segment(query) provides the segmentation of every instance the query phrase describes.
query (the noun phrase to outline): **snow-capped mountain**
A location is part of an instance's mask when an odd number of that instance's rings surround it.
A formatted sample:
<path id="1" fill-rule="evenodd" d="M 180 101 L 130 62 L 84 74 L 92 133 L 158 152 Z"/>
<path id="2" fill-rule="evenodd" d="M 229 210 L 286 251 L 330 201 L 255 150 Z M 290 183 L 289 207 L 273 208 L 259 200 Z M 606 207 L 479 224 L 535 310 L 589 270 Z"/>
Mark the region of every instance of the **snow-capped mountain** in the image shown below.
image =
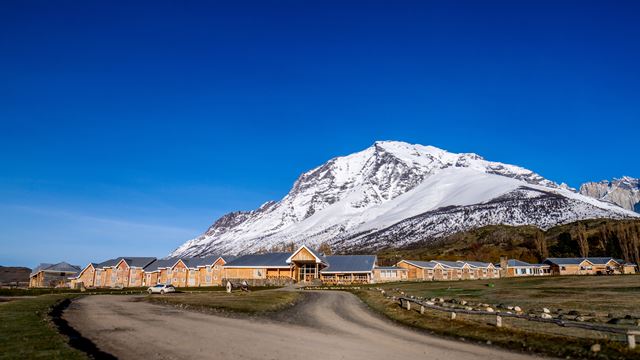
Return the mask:
<path id="1" fill-rule="evenodd" d="M 591 182 L 581 185 L 580 190 L 579 190 L 581 194 L 601 200 L 610 202 L 618 205 L 626 209 L 635 211 L 640 213 L 640 179 L 625 176 L 619 179 L 614 179 L 611 181 L 605 180 L 598 182 Z"/>
<path id="2" fill-rule="evenodd" d="M 627 218 L 639 215 L 609 203 L 603 202 L 577 193 L 546 179 L 531 171 L 517 166 L 488 161 L 473 153 L 456 154 L 434 147 L 392 141 L 377 142 L 367 149 L 347 156 L 334 158 L 324 164 L 301 175 L 286 196 L 278 202 L 267 202 L 254 211 L 230 213 L 220 218 L 203 234 L 177 248 L 170 256 L 193 256 L 217 253 L 242 254 L 293 242 L 314 246 L 327 241 L 336 251 L 404 245 L 417 241 L 433 239 L 459 231 L 492 224 L 535 225 L 544 228 L 585 218 Z"/>

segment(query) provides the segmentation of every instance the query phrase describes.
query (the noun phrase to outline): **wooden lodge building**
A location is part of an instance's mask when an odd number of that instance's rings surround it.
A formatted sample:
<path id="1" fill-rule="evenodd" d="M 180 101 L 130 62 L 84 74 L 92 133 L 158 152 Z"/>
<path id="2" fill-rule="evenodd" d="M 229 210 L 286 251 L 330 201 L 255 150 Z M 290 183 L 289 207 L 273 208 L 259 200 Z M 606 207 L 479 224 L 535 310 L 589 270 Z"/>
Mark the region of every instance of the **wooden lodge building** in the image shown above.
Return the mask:
<path id="1" fill-rule="evenodd" d="M 505 257 L 501 259 L 499 266 L 502 277 L 510 277 L 533 276 L 544 276 L 551 275 L 551 269 L 550 265 L 546 264 L 532 264 L 522 261 L 515 259 L 507 259 Z"/>
<path id="2" fill-rule="evenodd" d="M 304 282 L 309 283 L 320 282 L 326 284 L 340 284 L 367 283 L 402 280 L 406 278 L 405 274 L 406 270 L 398 267 L 387 267 L 381 268 L 377 267 L 377 257 L 373 255 L 322 255 L 303 245 L 293 253 L 276 253 L 245 255 L 227 263 L 223 268 L 223 279 L 235 281 L 244 280 L 259 280 L 279 282 Z"/>
<path id="3" fill-rule="evenodd" d="M 30 276 L 29 287 L 35 288 L 68 287 L 68 278 L 76 275 L 80 270 L 79 266 L 69 264 L 65 262 L 61 262 L 56 264 L 43 263 L 39 265 L 31 272 Z"/>
<path id="4" fill-rule="evenodd" d="M 543 263 L 549 266 L 553 275 L 597 275 L 620 274 L 631 274 L 636 272 L 636 264 L 628 263 L 623 260 L 609 257 L 588 257 L 584 258 L 548 258 Z"/>
<path id="5" fill-rule="evenodd" d="M 407 279 L 417 281 L 440 281 L 463 280 L 488 279 L 500 277 L 498 270 L 494 265 L 490 263 L 471 261 L 450 261 L 436 260 L 426 261 L 402 260 L 396 265 L 407 270 Z"/>
<path id="6" fill-rule="evenodd" d="M 152 286 L 158 284 L 171 284 L 178 287 L 222 286 L 228 281 L 235 282 L 247 281 L 251 285 L 279 285 L 291 283 L 330 284 L 359 284 L 398 281 L 441 281 L 491 279 L 502 277 L 560 275 L 628 274 L 636 272 L 636 265 L 608 257 L 574 258 L 548 258 L 541 264 L 530 264 L 519 260 L 502 258 L 499 264 L 471 261 L 455 261 L 433 260 L 429 261 L 401 260 L 394 266 L 378 266 L 376 255 L 322 255 L 304 245 L 293 252 L 283 252 L 238 256 L 216 256 L 162 259 L 150 257 L 121 257 L 98 263 L 90 263 L 83 269 L 64 263 L 54 264 L 43 264 L 32 272 L 30 287 L 42 287 L 61 286 L 69 281 L 72 287 L 122 288 Z"/>

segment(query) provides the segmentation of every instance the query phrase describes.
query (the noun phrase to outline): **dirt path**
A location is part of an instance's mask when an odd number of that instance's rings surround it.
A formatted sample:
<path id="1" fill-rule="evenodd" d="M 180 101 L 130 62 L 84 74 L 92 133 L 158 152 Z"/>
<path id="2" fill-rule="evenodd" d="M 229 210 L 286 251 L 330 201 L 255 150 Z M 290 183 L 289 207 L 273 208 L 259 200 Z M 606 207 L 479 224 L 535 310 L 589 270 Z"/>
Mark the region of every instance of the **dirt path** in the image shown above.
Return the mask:
<path id="1" fill-rule="evenodd" d="M 132 296 L 89 296 L 74 302 L 65 313 L 63 317 L 84 336 L 92 340 L 102 350 L 123 359 L 197 359 L 201 358 L 236 359 L 420 359 L 426 358 L 448 360 L 477 359 L 506 360 L 533 359 L 533 357 L 482 346 L 442 339 L 395 325 L 373 314 L 352 294 L 340 292 L 319 292 L 308 295 L 311 299 L 270 319 L 242 318 L 230 318 L 185 311 L 137 301 Z"/>

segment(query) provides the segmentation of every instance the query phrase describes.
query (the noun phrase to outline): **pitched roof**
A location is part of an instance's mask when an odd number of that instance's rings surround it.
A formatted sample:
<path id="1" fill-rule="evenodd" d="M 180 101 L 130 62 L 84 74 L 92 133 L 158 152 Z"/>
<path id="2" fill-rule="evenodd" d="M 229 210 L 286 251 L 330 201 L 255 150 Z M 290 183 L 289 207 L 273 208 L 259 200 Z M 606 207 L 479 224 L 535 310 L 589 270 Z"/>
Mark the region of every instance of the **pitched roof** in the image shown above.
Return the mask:
<path id="1" fill-rule="evenodd" d="M 507 262 L 507 266 L 510 267 L 531 267 L 535 266 L 535 265 L 522 261 L 515 259 L 509 259 Z"/>
<path id="2" fill-rule="evenodd" d="M 423 261 L 405 260 L 401 260 L 412 265 L 422 268 L 434 268 L 437 264 L 436 262 L 432 261 Z"/>
<path id="3" fill-rule="evenodd" d="M 432 260 L 432 262 L 435 262 L 440 264 L 444 266 L 444 267 L 453 268 L 459 269 L 463 267 L 465 263 L 463 261 L 462 263 L 453 261 L 436 260 Z"/>
<path id="4" fill-rule="evenodd" d="M 343 273 L 366 272 L 371 272 L 375 265 L 376 259 L 376 255 L 334 255 L 332 256 L 325 256 L 324 260 L 330 265 L 319 272 L 323 273 Z"/>
<path id="5" fill-rule="evenodd" d="M 72 265 L 66 262 L 61 262 L 56 264 L 43 263 L 39 265 L 32 271 L 31 276 L 36 274 L 41 271 L 61 272 L 72 273 L 74 274 L 80 271 L 82 269 L 76 265 Z"/>
<path id="6" fill-rule="evenodd" d="M 572 257 L 568 258 L 548 258 L 543 262 L 548 264 L 565 265 L 578 265 L 584 261 L 588 261 L 595 265 L 603 265 L 607 263 L 612 260 L 619 262 L 614 259 L 610 257 L 589 257 L 585 258 L 577 257 Z"/>
<path id="7" fill-rule="evenodd" d="M 212 265 L 220 256 L 216 255 L 210 255 L 212 256 L 200 257 L 184 258 L 182 259 L 185 264 L 188 268 L 196 268 L 200 266 Z"/>
<path id="8" fill-rule="evenodd" d="M 285 252 L 283 253 L 278 253 L 256 254 L 244 255 L 226 263 L 224 267 L 275 267 L 288 268 L 290 265 L 285 261 L 293 254 L 289 252 Z"/>
<path id="9" fill-rule="evenodd" d="M 144 270 L 146 272 L 152 272 L 157 271 L 161 268 L 167 268 L 171 267 L 177 263 L 179 259 L 175 258 L 172 258 L 168 259 L 158 259 L 154 261 L 145 267 Z"/>
<path id="10" fill-rule="evenodd" d="M 147 266 L 157 259 L 154 257 L 120 257 L 119 259 L 118 257 L 116 264 L 122 260 L 123 260 L 131 267 L 138 267 L 143 268 Z"/>
<path id="11" fill-rule="evenodd" d="M 313 256 L 316 258 L 316 263 L 322 263 L 323 261 L 323 257 L 322 257 L 317 253 L 313 250 L 305 245 L 303 245 L 299 248 L 289 256 L 286 260 L 287 263 L 291 263 L 292 259 L 296 254 L 304 249 L 308 251 Z"/>
<path id="12" fill-rule="evenodd" d="M 472 267 L 477 268 L 486 268 L 493 264 L 489 263 L 476 261 L 456 261 L 459 263 L 464 264 L 464 263 L 468 264 Z"/>
<path id="13" fill-rule="evenodd" d="M 375 270 L 392 270 L 407 271 L 407 269 L 395 266 L 378 266 L 373 269 Z"/>

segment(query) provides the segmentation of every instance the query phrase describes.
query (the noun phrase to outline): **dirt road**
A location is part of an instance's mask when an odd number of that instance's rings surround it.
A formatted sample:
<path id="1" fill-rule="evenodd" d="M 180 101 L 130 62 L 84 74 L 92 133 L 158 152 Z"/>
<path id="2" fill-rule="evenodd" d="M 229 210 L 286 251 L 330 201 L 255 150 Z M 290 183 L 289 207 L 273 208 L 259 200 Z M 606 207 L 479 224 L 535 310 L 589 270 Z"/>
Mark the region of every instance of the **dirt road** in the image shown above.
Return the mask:
<path id="1" fill-rule="evenodd" d="M 316 292 L 308 295 L 309 300 L 270 319 L 252 318 L 231 318 L 197 313 L 136 301 L 130 296 L 89 296 L 74 302 L 63 316 L 72 327 L 91 340 L 102 350 L 121 359 L 299 359 L 433 359 L 452 360 L 475 359 L 507 360 L 530 359 L 534 357 L 504 351 L 489 347 L 442 339 L 395 325 L 373 314 L 352 294 L 340 292 Z"/>

